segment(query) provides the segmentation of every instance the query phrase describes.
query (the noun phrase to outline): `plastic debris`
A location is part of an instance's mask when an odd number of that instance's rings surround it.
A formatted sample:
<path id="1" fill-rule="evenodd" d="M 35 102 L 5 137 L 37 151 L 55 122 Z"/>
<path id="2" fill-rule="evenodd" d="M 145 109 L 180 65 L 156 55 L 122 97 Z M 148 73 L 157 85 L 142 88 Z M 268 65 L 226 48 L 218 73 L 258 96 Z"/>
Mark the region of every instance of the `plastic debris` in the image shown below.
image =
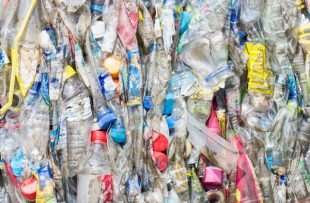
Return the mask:
<path id="1" fill-rule="evenodd" d="M 47 202 L 86 203 L 104 202 L 133 203 L 199 203 L 310 202 L 310 2 L 306 0 L 91 0 L 0 0 L 0 202 L 7 203 Z"/>

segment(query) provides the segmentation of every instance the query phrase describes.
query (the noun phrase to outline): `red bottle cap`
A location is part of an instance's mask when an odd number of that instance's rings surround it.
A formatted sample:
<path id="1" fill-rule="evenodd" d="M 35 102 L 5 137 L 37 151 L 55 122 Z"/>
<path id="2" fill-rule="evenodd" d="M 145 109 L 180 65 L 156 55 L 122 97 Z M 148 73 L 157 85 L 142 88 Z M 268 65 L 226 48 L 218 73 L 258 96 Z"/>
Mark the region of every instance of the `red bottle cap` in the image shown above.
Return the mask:
<path id="1" fill-rule="evenodd" d="M 20 189 L 21 193 L 24 197 L 26 199 L 30 201 L 34 201 L 36 198 L 36 188 L 37 180 L 33 177 L 31 177 L 27 179 L 21 183 Z"/>
<path id="2" fill-rule="evenodd" d="M 107 143 L 106 132 L 104 131 L 91 131 L 91 143 L 105 143 L 105 144 Z"/>
<path id="3" fill-rule="evenodd" d="M 158 152 L 154 151 L 153 153 L 154 159 L 155 157 L 156 166 L 159 170 L 160 171 L 162 172 L 163 171 L 167 168 L 168 161 L 167 157 L 164 153 L 160 152 Z"/>
<path id="4" fill-rule="evenodd" d="M 157 138 L 153 141 L 152 146 L 154 151 L 162 152 L 166 150 L 168 146 L 168 139 L 166 138 L 167 137 L 161 134 L 159 134 Z"/>

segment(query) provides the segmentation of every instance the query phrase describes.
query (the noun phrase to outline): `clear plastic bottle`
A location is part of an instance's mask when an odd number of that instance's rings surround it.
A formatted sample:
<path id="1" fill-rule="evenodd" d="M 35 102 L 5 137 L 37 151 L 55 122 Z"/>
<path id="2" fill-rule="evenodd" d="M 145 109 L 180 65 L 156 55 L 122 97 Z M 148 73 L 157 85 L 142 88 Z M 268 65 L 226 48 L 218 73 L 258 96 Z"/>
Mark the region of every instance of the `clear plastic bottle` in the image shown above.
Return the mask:
<path id="1" fill-rule="evenodd" d="M 86 46 L 88 57 L 89 62 L 90 65 L 88 69 L 88 78 L 94 78 L 89 82 L 91 82 L 90 86 L 90 90 L 94 101 L 94 107 L 97 118 L 100 126 L 102 130 L 107 130 L 117 119 L 117 118 L 114 112 L 118 102 L 117 95 L 117 91 L 116 86 L 109 72 L 102 68 L 97 67 L 101 67 L 100 62 L 100 52 L 101 48 L 91 33 L 88 33 L 86 40 Z"/>
<path id="2" fill-rule="evenodd" d="M 97 130 L 91 131 L 91 141 L 90 152 L 88 158 L 85 162 L 82 169 L 80 174 L 78 174 L 77 199 L 77 203 L 94 202 L 106 202 L 112 200 L 112 174 L 110 165 L 108 157 L 108 152 L 107 145 L 106 132 Z"/>
<path id="3" fill-rule="evenodd" d="M 89 146 L 89 132 L 92 121 L 92 113 L 90 100 L 89 93 L 86 87 L 70 66 L 67 66 L 65 70 L 65 74 L 64 78 L 65 82 L 62 95 L 65 102 L 65 108 L 67 120 L 66 122 L 67 128 L 67 137 L 68 159 L 69 176 L 75 176 L 79 169 L 81 161 L 85 160 L 86 156 Z"/>

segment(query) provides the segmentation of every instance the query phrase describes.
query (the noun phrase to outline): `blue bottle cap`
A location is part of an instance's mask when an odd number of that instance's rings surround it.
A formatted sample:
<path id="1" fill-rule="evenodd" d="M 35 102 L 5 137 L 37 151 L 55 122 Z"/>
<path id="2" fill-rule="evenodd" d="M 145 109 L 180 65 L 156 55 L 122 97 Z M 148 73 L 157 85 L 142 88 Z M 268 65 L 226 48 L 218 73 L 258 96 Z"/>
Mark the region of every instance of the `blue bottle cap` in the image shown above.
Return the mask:
<path id="1" fill-rule="evenodd" d="M 166 117 L 166 121 L 169 129 L 174 129 L 175 127 L 175 121 L 176 121 L 175 117 L 171 116 L 167 116 L 169 117 Z"/>
<path id="2" fill-rule="evenodd" d="M 172 93 L 167 93 L 165 102 L 164 106 L 163 115 L 170 115 L 172 113 L 174 102 L 174 94 Z"/>
<path id="3" fill-rule="evenodd" d="M 99 125 L 102 130 L 107 130 L 110 126 L 114 124 L 114 123 L 117 119 L 117 117 L 114 112 L 110 109 L 108 109 L 104 111 L 98 113 L 97 118 Z"/>
<path id="4" fill-rule="evenodd" d="M 143 105 L 144 109 L 148 110 L 153 108 L 154 106 L 152 99 L 152 97 L 150 96 L 145 96 L 143 99 Z"/>
<path id="5" fill-rule="evenodd" d="M 114 142 L 122 144 L 126 142 L 126 133 L 124 128 L 111 128 L 111 129 L 109 133 L 111 137 Z"/>
<path id="6" fill-rule="evenodd" d="M 240 38 L 246 39 L 244 38 L 246 38 L 246 34 L 240 31 L 238 33 Z"/>

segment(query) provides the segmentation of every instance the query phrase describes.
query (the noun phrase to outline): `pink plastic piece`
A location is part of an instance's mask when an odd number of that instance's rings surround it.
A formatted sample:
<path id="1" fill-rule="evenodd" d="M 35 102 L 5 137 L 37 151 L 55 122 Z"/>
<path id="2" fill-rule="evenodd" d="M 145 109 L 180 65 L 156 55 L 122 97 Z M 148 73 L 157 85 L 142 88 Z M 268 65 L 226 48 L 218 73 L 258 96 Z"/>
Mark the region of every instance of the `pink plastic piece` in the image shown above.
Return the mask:
<path id="1" fill-rule="evenodd" d="M 208 119 L 208 123 L 207 127 L 214 130 L 218 135 L 222 135 L 221 131 L 220 130 L 219 122 L 218 120 L 214 109 L 214 105 L 212 105 L 211 110 L 211 111 L 210 115 Z"/>
<path id="2" fill-rule="evenodd" d="M 205 187 L 212 186 L 220 186 L 222 183 L 223 170 L 219 168 L 210 166 L 212 167 L 206 167 L 204 170 L 204 183 Z"/>

